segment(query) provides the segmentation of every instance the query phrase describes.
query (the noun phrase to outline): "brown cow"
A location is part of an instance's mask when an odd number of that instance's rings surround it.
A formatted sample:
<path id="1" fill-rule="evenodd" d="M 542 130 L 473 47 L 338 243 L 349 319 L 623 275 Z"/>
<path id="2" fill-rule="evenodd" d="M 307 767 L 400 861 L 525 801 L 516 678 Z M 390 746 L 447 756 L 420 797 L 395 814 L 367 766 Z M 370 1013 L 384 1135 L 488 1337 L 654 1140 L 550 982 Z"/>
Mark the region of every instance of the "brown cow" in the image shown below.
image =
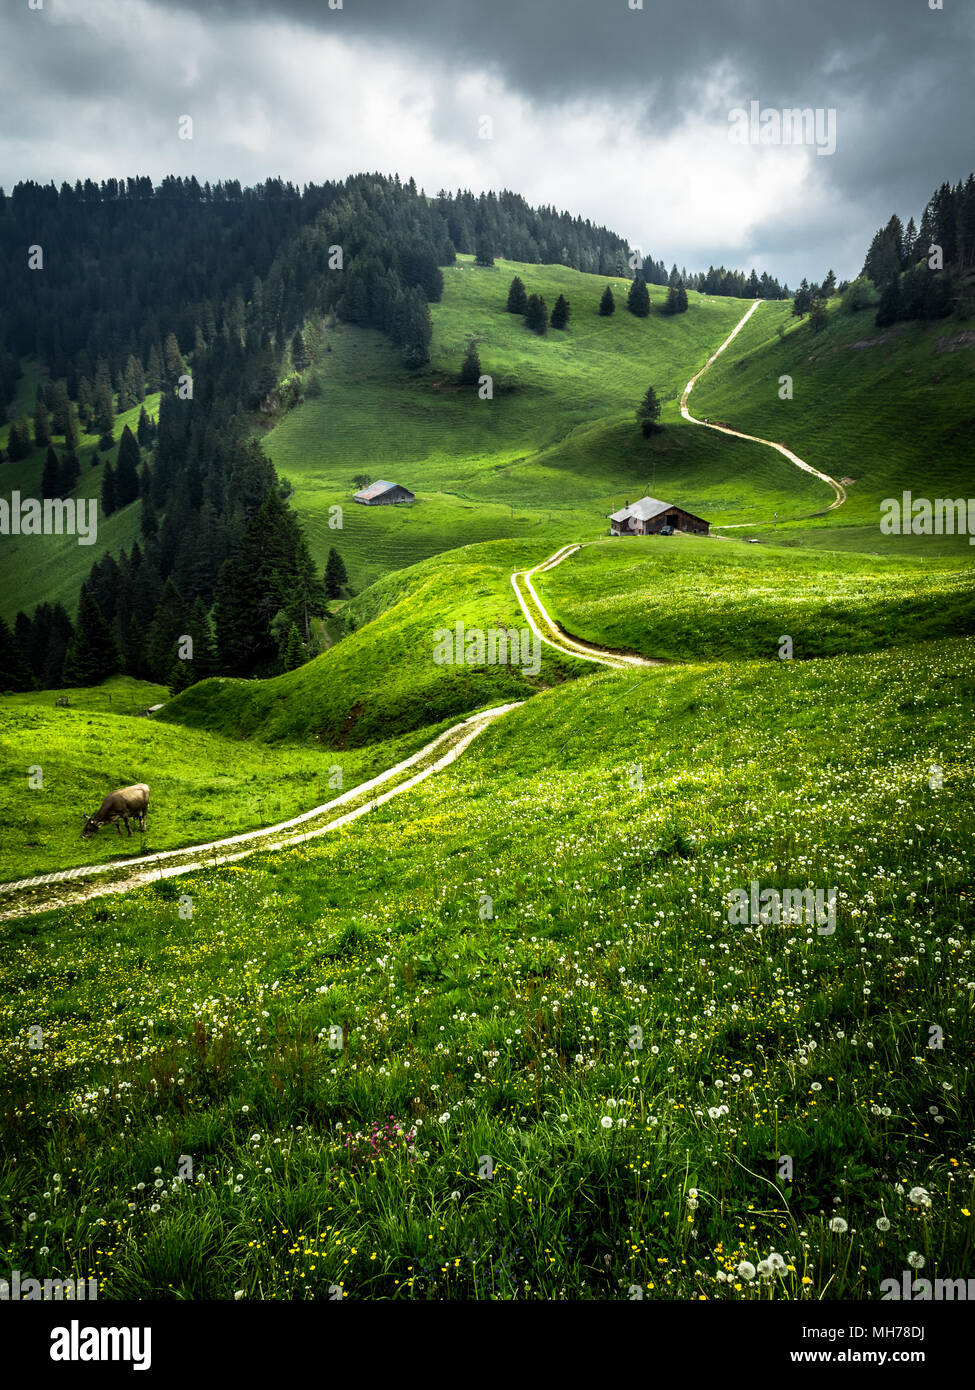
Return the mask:
<path id="1" fill-rule="evenodd" d="M 122 832 L 120 822 L 124 820 L 128 835 L 132 837 L 132 831 L 129 825 L 129 817 L 137 819 L 140 831 L 145 832 L 150 788 L 145 784 L 136 784 L 115 791 L 105 797 L 98 810 L 91 816 L 86 818 L 82 832 L 83 838 L 88 838 L 95 834 L 102 824 L 115 823 L 119 836 Z"/>

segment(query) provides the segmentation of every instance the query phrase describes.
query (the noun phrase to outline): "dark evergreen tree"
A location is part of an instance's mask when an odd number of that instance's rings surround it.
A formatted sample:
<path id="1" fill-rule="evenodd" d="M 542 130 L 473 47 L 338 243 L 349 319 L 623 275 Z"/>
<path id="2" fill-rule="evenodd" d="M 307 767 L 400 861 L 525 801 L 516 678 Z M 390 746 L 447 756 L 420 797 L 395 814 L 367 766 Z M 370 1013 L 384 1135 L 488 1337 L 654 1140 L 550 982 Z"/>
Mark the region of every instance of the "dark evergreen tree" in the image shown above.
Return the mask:
<path id="1" fill-rule="evenodd" d="M 507 312 L 518 314 L 524 314 L 527 304 L 527 295 L 525 287 L 520 277 L 514 276 L 509 289 L 506 307 Z"/>
<path id="2" fill-rule="evenodd" d="M 627 307 L 629 311 L 638 317 L 647 317 L 650 313 L 650 298 L 646 282 L 640 274 L 633 281 L 627 299 Z"/>
<path id="3" fill-rule="evenodd" d="M 302 373 L 306 371 L 310 364 L 310 359 L 300 327 L 295 330 L 291 343 L 291 355 L 293 367 L 297 372 Z"/>
<path id="4" fill-rule="evenodd" d="M 468 342 L 468 347 L 460 371 L 459 380 L 461 385 L 478 387 L 481 374 L 481 366 L 475 342 L 472 336 Z"/>
<path id="5" fill-rule="evenodd" d="M 642 432 L 644 437 L 650 437 L 658 427 L 657 423 L 660 415 L 661 405 L 654 388 L 649 386 L 643 399 L 636 411 L 637 418 L 641 425 Z"/>
<path id="6" fill-rule="evenodd" d="M 74 637 L 65 662 L 64 681 L 69 686 L 94 686 L 120 670 L 121 660 L 117 645 L 109 627 L 87 588 L 83 588 L 79 603 L 78 618 Z"/>
<path id="7" fill-rule="evenodd" d="M 880 300 L 875 317 L 875 326 L 880 327 L 888 327 L 895 323 L 899 317 L 900 301 L 900 279 L 898 274 L 887 281 L 882 290 Z"/>
<path id="8" fill-rule="evenodd" d="M 537 334 L 542 335 L 546 333 L 548 322 L 548 313 L 545 301 L 540 295 L 532 293 L 527 300 L 525 318 L 526 326 Z"/>
<path id="9" fill-rule="evenodd" d="M 147 413 L 144 405 L 141 406 L 137 426 L 137 441 L 141 449 L 147 447 L 152 443 L 154 433 L 151 420 Z"/>
<path id="10" fill-rule="evenodd" d="M 73 492 L 79 480 L 81 472 L 79 458 L 70 448 L 61 458 L 60 479 L 61 496 L 66 497 Z"/>
<path id="11" fill-rule="evenodd" d="M 816 297 L 810 305 L 810 324 L 814 332 L 819 333 L 828 326 L 828 315 L 825 300 L 821 297 Z"/>
<path id="12" fill-rule="evenodd" d="M 63 605 L 56 603 L 51 610 L 49 629 L 43 657 L 43 663 L 39 673 L 41 686 L 45 689 L 58 689 L 64 684 L 64 669 L 68 651 L 74 636 L 74 628 Z"/>
<path id="13" fill-rule="evenodd" d="M 599 312 L 600 316 L 607 316 L 612 315 L 615 311 L 615 301 L 612 290 L 611 285 L 606 285 L 599 304 Z"/>
<path id="14" fill-rule="evenodd" d="M 10 462 L 17 462 L 29 456 L 32 451 L 30 433 L 25 422 L 21 421 L 14 421 L 9 429 L 7 454 Z"/>
<path id="15" fill-rule="evenodd" d="M 294 670 L 305 662 L 305 653 L 300 633 L 296 624 L 292 622 L 288 629 L 285 647 L 282 658 L 284 671 Z"/>
<path id="16" fill-rule="evenodd" d="M 43 499 L 51 499 L 61 497 L 61 463 L 53 447 L 48 445 L 41 480 L 41 491 Z"/>
<path id="17" fill-rule="evenodd" d="M 34 679 L 15 636 L 4 619 L 0 616 L 0 692 L 19 692 L 31 690 L 34 686 Z"/>
<path id="18" fill-rule="evenodd" d="M 495 258 L 490 237 L 485 234 L 478 237 L 476 247 L 475 262 L 478 266 L 493 267 Z"/>
<path id="19" fill-rule="evenodd" d="M 554 305 L 550 318 L 550 324 L 555 329 L 562 330 L 566 329 L 571 315 L 570 305 L 564 295 L 560 293 Z"/>
<path id="20" fill-rule="evenodd" d="M 115 466 L 115 503 L 119 510 L 138 498 L 140 493 L 139 473 L 140 453 L 138 444 L 129 426 L 125 425 L 119 443 Z"/>
<path id="21" fill-rule="evenodd" d="M 334 547 L 329 550 L 325 572 L 325 593 L 328 598 L 339 598 L 344 590 L 348 585 L 348 578 L 345 565 L 338 551 Z"/>
<path id="22" fill-rule="evenodd" d="M 115 471 L 110 459 L 105 462 L 102 478 L 101 495 L 101 507 L 103 514 L 107 517 L 112 515 L 117 509 L 115 481 Z"/>
<path id="23" fill-rule="evenodd" d="M 180 660 L 179 641 L 183 636 L 193 636 L 189 631 L 189 610 L 172 579 L 168 578 L 166 582 L 147 635 L 146 644 L 146 660 L 151 678 L 168 683 L 174 661 Z"/>
<path id="24" fill-rule="evenodd" d="M 39 395 L 33 415 L 33 430 L 34 446 L 40 448 L 49 445 L 51 440 L 50 423 L 47 410 L 41 397 Z"/>

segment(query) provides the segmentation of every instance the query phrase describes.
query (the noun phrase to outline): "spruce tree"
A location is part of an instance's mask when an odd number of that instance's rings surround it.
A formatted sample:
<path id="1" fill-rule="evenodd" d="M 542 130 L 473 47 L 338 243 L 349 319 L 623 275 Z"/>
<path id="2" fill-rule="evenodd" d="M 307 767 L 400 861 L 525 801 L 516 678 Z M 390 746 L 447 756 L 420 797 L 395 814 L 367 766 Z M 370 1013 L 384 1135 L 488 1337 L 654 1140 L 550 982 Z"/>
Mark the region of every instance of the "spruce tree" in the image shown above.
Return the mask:
<path id="1" fill-rule="evenodd" d="M 642 401 L 636 412 L 637 418 L 640 423 L 644 437 L 649 437 L 655 432 L 661 409 L 660 403 L 654 388 L 649 386 Z"/>
<path id="2" fill-rule="evenodd" d="M 328 598 L 339 598 L 343 590 L 348 584 L 348 578 L 345 565 L 338 551 L 334 547 L 330 549 L 326 564 L 325 575 L 325 591 Z"/>
<path id="3" fill-rule="evenodd" d="M 482 234 L 477 237 L 475 260 L 475 265 L 487 267 L 493 267 L 494 263 L 494 255 L 491 238 L 485 234 Z"/>
<path id="4" fill-rule="evenodd" d="M 481 369 L 480 362 L 474 339 L 470 338 L 467 349 L 460 371 L 459 380 L 461 385 L 477 387 L 480 381 Z"/>
<path id="5" fill-rule="evenodd" d="M 676 297 L 676 312 L 681 313 L 686 312 L 688 308 L 688 298 L 686 289 L 683 284 L 677 286 Z"/>
<path id="6" fill-rule="evenodd" d="M 527 295 L 525 287 L 520 277 L 514 276 L 509 289 L 506 307 L 507 312 L 518 314 L 524 314 L 527 304 Z"/>
<path id="7" fill-rule="evenodd" d="M 15 421 L 10 425 L 7 454 L 10 462 L 16 462 L 28 457 L 32 450 L 29 429 L 24 421 Z"/>
<path id="8" fill-rule="evenodd" d="M 599 316 L 611 316 L 615 311 L 615 301 L 611 286 L 607 285 L 605 288 L 599 304 Z"/>
<path id="9" fill-rule="evenodd" d="M 4 619 L 0 616 L 0 692 L 20 692 L 34 689 L 34 679 L 15 636 Z"/>
<path id="10" fill-rule="evenodd" d="M 152 677 L 161 681 L 168 681 L 171 673 L 174 660 L 179 660 L 178 641 L 182 636 L 193 636 L 189 631 L 189 610 L 173 580 L 169 578 L 166 582 L 147 635 L 146 644 L 146 661 Z"/>
<path id="11" fill-rule="evenodd" d="M 550 323 L 552 328 L 560 330 L 566 329 L 571 315 L 570 305 L 564 295 L 560 293 L 553 308 L 550 318 Z"/>
<path id="12" fill-rule="evenodd" d="M 294 333 L 291 344 L 291 356 L 294 369 L 300 373 L 305 372 L 310 364 L 310 359 L 301 330 L 299 327 Z"/>
<path id="13" fill-rule="evenodd" d="M 48 445 L 42 472 L 41 485 L 42 498 L 52 499 L 61 497 L 61 465 L 53 446 Z"/>
<path id="14" fill-rule="evenodd" d="M 61 458 L 60 479 L 61 496 L 66 497 L 70 495 L 77 485 L 80 475 L 80 463 L 74 451 L 69 449 Z"/>
<path id="15" fill-rule="evenodd" d="M 101 505 L 103 514 L 107 517 L 112 515 L 117 509 L 115 482 L 115 471 L 110 459 L 105 462 L 102 479 L 101 494 Z"/>
<path id="16" fill-rule="evenodd" d="M 153 436 L 153 430 L 152 423 L 143 403 L 140 409 L 140 413 L 137 425 L 137 430 L 136 434 L 138 443 L 141 449 L 151 444 Z"/>
<path id="17" fill-rule="evenodd" d="M 139 446 L 129 426 L 125 425 L 119 443 L 115 466 L 115 498 L 116 506 L 119 510 L 138 498 L 140 491 L 139 477 L 140 455 Z"/>
<path id="18" fill-rule="evenodd" d="M 87 588 L 83 588 L 79 602 L 78 619 L 74 637 L 65 662 L 64 678 L 66 685 L 77 686 L 95 685 L 120 670 L 121 660 L 116 642 L 97 604 Z"/>
<path id="19" fill-rule="evenodd" d="M 50 423 L 47 410 L 39 395 L 35 408 L 33 418 L 33 428 L 34 446 L 40 448 L 49 445 L 51 440 Z"/>
<path id="20" fill-rule="evenodd" d="M 900 277 L 896 274 L 884 284 L 875 318 L 875 327 L 887 327 L 893 325 L 897 320 L 900 314 Z"/>
<path id="21" fill-rule="evenodd" d="M 650 298 L 646 282 L 639 274 L 633 281 L 627 299 L 627 309 L 637 317 L 647 317 L 650 313 Z"/>
<path id="22" fill-rule="evenodd" d="M 544 298 L 537 294 L 531 294 L 527 301 L 525 317 L 526 326 L 541 336 L 547 332 L 548 318 L 547 308 Z"/>
<path id="23" fill-rule="evenodd" d="M 303 645 L 297 625 L 292 621 L 288 630 L 286 643 L 283 655 L 283 665 L 285 671 L 293 670 L 305 662 L 305 654 Z"/>

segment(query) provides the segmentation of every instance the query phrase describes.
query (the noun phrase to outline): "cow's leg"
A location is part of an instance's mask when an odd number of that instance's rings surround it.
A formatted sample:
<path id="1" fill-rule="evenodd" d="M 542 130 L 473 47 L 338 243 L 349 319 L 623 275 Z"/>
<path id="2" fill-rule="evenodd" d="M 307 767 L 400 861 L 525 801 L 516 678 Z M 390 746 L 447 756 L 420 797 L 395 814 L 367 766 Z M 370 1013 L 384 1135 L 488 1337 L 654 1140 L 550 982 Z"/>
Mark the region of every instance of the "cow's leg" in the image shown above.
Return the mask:
<path id="1" fill-rule="evenodd" d="M 119 835 L 120 837 L 122 832 L 121 827 L 121 822 L 120 818 L 116 818 L 115 822 L 118 836 Z"/>
<path id="2" fill-rule="evenodd" d="M 124 817 L 127 835 L 132 838 L 132 832 L 128 816 Z"/>

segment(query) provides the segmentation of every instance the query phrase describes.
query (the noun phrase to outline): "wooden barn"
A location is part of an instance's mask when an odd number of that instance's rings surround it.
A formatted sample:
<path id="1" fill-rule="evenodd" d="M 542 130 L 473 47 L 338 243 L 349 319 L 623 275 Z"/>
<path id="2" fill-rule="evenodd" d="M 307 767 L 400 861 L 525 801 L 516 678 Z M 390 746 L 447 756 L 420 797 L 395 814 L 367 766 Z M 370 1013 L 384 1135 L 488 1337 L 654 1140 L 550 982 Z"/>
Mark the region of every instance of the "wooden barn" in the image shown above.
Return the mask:
<path id="1" fill-rule="evenodd" d="M 354 494 L 354 500 L 364 505 L 394 505 L 404 503 L 412 503 L 415 499 L 414 493 L 398 484 L 383 480 L 379 480 Z"/>
<path id="2" fill-rule="evenodd" d="M 646 497 L 610 515 L 611 535 L 639 535 L 658 534 L 665 530 L 676 531 L 705 536 L 709 535 L 709 523 L 674 504 Z"/>

